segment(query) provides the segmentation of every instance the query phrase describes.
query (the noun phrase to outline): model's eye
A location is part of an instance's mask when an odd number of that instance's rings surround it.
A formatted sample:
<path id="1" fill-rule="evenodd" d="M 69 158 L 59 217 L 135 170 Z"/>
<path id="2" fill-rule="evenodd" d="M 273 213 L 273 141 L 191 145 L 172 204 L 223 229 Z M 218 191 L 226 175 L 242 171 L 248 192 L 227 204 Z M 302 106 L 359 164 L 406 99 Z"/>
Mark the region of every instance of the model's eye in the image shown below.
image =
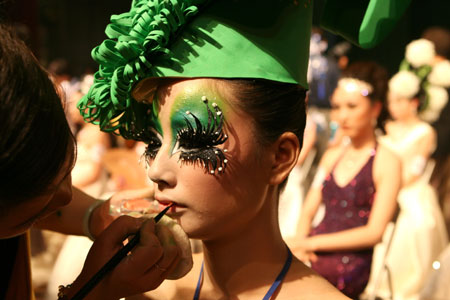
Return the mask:
<path id="1" fill-rule="evenodd" d="M 146 142 L 147 146 L 144 153 L 144 156 L 146 160 L 147 164 L 148 164 L 156 157 L 157 153 L 162 145 L 161 138 L 157 133 L 152 131 L 152 134 L 150 134 L 145 142 Z"/>
<path id="2" fill-rule="evenodd" d="M 177 136 L 177 142 L 174 149 L 174 152 L 180 151 L 180 160 L 185 163 L 200 164 L 207 171 L 212 174 L 214 174 L 216 170 L 220 172 L 224 172 L 227 162 L 224 152 L 227 151 L 215 147 L 222 144 L 228 139 L 227 135 L 223 131 L 223 123 L 224 121 L 222 112 L 218 106 L 213 102 L 214 113 L 209 107 L 206 100 L 203 100 L 206 106 L 208 113 L 208 126 L 203 126 L 199 119 L 193 113 L 186 113 L 194 120 L 195 124 L 192 124 L 188 117 L 185 117 L 186 127 L 178 131 Z"/>

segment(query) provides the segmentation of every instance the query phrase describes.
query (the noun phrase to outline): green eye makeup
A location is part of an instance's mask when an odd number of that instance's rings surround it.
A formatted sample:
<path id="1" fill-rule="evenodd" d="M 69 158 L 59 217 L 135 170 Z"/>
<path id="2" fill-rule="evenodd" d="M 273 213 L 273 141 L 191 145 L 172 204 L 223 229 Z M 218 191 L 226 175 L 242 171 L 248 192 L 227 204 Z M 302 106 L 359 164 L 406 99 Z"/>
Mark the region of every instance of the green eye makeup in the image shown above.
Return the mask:
<path id="1" fill-rule="evenodd" d="M 180 151 L 180 160 L 185 163 L 193 164 L 198 163 L 202 165 L 208 173 L 215 174 L 216 170 L 219 172 L 224 172 L 227 162 L 225 155 L 226 149 L 222 150 L 216 147 L 224 143 L 228 137 L 223 131 L 223 124 L 224 122 L 223 113 L 216 103 L 212 103 L 213 110 L 209 107 L 207 98 L 203 96 L 202 101 L 208 115 L 206 125 L 203 125 L 201 120 L 193 113 L 189 111 L 185 112 L 184 120 L 185 124 L 184 128 L 177 130 L 176 140 L 177 142 L 174 151 Z"/>
<path id="2" fill-rule="evenodd" d="M 228 138 L 223 130 L 224 122 L 224 117 L 223 112 L 219 106 L 215 101 L 222 103 L 220 99 L 210 101 L 207 96 L 195 92 L 194 94 L 188 93 L 183 93 L 176 99 L 171 111 L 170 119 L 172 140 L 171 155 L 180 152 L 179 161 L 183 164 L 197 165 L 205 169 L 209 174 L 224 173 L 228 161 L 225 154 L 228 150 L 216 147 L 222 145 Z M 150 133 L 148 139 L 148 144 L 145 154 L 148 164 L 155 158 L 162 144 L 162 133 L 155 125 L 155 130 Z M 159 120 L 154 125 L 160 124 Z"/>

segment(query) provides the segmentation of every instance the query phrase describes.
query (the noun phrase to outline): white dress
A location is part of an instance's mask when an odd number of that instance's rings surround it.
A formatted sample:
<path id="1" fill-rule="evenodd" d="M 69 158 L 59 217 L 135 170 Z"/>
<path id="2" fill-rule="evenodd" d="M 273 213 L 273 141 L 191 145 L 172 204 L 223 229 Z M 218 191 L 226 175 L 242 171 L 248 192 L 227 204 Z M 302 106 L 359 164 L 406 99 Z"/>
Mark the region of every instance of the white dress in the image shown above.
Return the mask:
<path id="1" fill-rule="evenodd" d="M 383 299 L 418 299 L 428 277 L 432 270 L 432 264 L 447 245 L 448 239 L 444 220 L 439 206 L 436 192 L 429 183 L 430 170 L 424 172 L 421 178 L 401 189 L 398 196 L 399 214 L 395 222 L 390 224 L 384 234 L 382 242 L 375 247 L 372 265 L 371 276 L 365 294 L 372 296 L 364 298 L 372 299 L 377 296 Z M 401 157 L 405 157 L 425 134 L 431 134 L 432 128 L 426 123 L 421 123 L 412 129 L 400 139 L 394 140 L 389 136 L 381 137 L 379 141 Z M 408 166 L 403 165 L 403 175 L 407 172 Z"/>
<path id="2" fill-rule="evenodd" d="M 450 245 L 448 245 L 438 258 L 437 260 L 433 262 L 433 270 L 427 280 L 423 289 L 421 293 L 420 300 L 446 300 L 450 299 Z"/>

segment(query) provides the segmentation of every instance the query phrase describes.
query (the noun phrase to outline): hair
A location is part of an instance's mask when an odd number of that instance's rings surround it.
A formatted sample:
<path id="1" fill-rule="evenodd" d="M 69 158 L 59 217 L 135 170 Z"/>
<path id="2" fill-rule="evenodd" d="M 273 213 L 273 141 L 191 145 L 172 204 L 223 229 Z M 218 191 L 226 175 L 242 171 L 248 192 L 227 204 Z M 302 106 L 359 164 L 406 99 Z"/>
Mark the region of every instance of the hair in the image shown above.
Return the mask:
<path id="1" fill-rule="evenodd" d="M 262 145 L 267 145 L 273 143 L 283 132 L 293 132 L 298 138 L 301 146 L 303 140 L 303 136 L 306 119 L 306 106 L 305 99 L 307 90 L 295 84 L 284 83 L 261 79 L 225 79 L 224 81 L 232 88 L 232 92 L 236 99 L 240 100 L 235 102 L 241 110 L 252 116 L 256 130 L 256 140 Z"/>
<path id="2" fill-rule="evenodd" d="M 367 96 L 372 103 L 380 102 L 382 105 L 382 109 L 378 118 L 377 127 L 384 130 L 384 124 L 389 115 L 389 114 L 386 108 L 386 99 L 388 87 L 388 80 L 389 78 L 388 73 L 385 68 L 378 64 L 372 61 L 361 61 L 352 63 L 342 72 L 341 77 L 342 78 L 348 77 L 358 79 L 365 82 L 369 83 L 373 87 L 373 91 Z"/>
<path id="3" fill-rule="evenodd" d="M 450 31 L 441 27 L 435 26 L 426 29 L 423 33 L 421 37 L 430 41 L 434 44 L 436 54 L 450 60 Z"/>
<path id="4" fill-rule="evenodd" d="M 67 122 L 61 100 L 48 74 L 40 65 L 29 49 L 7 26 L 0 24 L 0 138 L 0 208 L 10 207 L 33 198 L 53 191 L 55 187 L 53 183 L 67 160 L 70 164 L 66 176 L 70 171 L 75 159 L 75 141 Z"/>
<path id="5" fill-rule="evenodd" d="M 300 146 L 302 148 L 304 130 L 306 122 L 306 89 L 296 84 L 284 83 L 261 79 L 224 79 L 223 81 L 230 86 L 234 97 L 240 100 L 234 102 L 238 108 L 251 116 L 255 127 L 255 133 L 256 141 L 263 146 L 267 146 L 274 142 L 285 132 L 291 132 L 295 134 L 299 140 Z M 287 178 L 280 186 L 279 191 L 283 189 L 287 181 Z"/>

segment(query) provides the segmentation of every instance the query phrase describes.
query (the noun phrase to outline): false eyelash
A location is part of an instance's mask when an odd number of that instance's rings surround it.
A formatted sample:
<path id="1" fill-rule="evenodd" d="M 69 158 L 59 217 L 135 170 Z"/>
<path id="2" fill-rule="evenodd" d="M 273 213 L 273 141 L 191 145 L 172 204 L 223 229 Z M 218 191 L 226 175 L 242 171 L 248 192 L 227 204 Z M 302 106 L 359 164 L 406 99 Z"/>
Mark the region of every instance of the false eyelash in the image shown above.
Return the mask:
<path id="1" fill-rule="evenodd" d="M 146 140 L 147 146 L 143 154 L 144 157 L 147 164 L 150 164 L 150 161 L 154 159 L 162 144 L 160 139 L 159 139 L 155 133 L 149 135 Z"/>
<path id="2" fill-rule="evenodd" d="M 216 170 L 223 172 L 228 161 L 226 159 L 223 151 L 215 146 L 222 144 L 228 139 L 227 135 L 223 133 L 223 126 L 224 120 L 222 112 L 217 104 L 213 103 L 215 113 L 211 111 L 207 103 L 207 100 L 203 100 L 206 106 L 208 114 L 208 124 L 205 128 L 198 118 L 193 114 L 188 112 L 187 114 L 191 115 L 195 122 L 195 128 L 189 119 L 185 116 L 186 127 L 177 132 L 177 139 L 179 148 L 188 149 L 181 151 L 180 160 L 185 163 L 200 163 L 209 173 L 214 174 Z"/>

